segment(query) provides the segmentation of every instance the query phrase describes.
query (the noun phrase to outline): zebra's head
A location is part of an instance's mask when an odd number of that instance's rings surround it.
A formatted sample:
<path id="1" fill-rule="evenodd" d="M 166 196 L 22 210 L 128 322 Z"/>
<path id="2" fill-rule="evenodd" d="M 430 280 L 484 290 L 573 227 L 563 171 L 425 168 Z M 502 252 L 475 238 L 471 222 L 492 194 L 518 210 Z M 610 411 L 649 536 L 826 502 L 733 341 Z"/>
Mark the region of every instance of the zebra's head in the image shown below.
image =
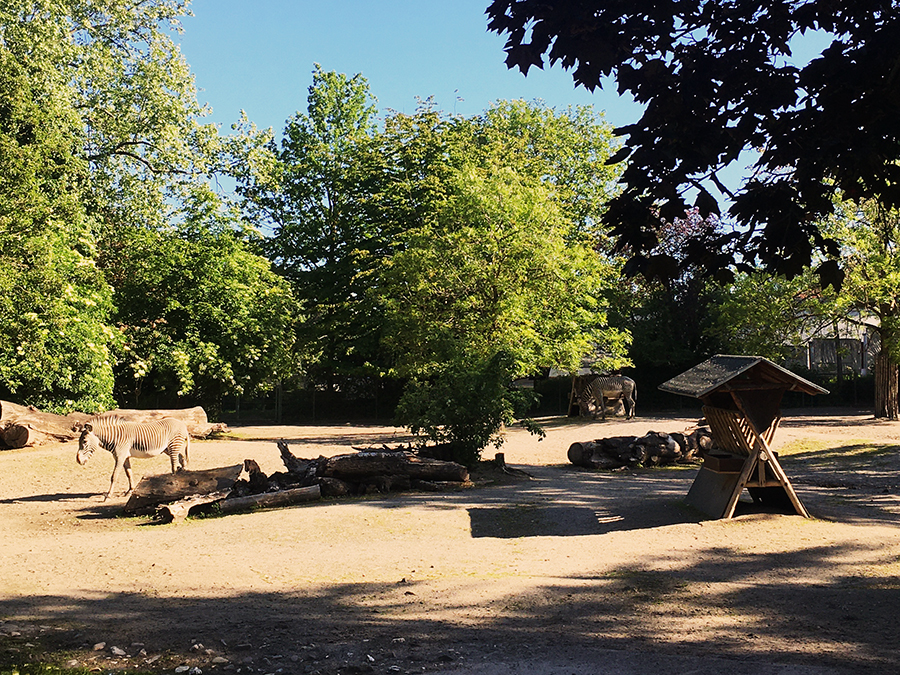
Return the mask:
<path id="1" fill-rule="evenodd" d="M 99 439 L 93 431 L 93 427 L 90 423 L 86 423 L 83 428 L 79 440 L 79 445 L 76 457 L 76 461 L 81 465 L 85 465 L 91 457 L 94 452 L 101 447 Z"/>

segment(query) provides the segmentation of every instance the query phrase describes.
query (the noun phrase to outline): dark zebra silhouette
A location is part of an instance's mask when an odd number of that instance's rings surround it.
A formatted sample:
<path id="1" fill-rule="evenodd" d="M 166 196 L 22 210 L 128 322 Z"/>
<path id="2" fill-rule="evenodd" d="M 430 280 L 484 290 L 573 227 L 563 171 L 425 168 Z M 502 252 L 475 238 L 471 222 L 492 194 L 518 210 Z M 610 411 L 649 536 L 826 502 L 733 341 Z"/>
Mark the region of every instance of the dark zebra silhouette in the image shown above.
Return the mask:
<path id="1" fill-rule="evenodd" d="M 604 421 L 606 418 L 606 399 L 622 399 L 625 409 L 626 419 L 634 418 L 637 393 L 636 383 L 629 377 L 618 375 L 614 376 L 600 375 L 586 375 L 581 383 L 581 389 L 578 393 L 579 408 L 581 416 L 588 416 L 590 412 L 589 404 L 593 401 L 600 410 Z"/>

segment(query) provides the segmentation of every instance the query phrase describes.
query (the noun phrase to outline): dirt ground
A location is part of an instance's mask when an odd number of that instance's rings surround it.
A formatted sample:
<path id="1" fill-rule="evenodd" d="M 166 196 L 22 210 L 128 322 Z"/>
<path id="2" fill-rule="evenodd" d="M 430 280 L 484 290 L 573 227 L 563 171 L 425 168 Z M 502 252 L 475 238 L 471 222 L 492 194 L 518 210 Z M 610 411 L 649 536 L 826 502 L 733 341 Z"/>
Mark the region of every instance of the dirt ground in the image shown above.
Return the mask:
<path id="1" fill-rule="evenodd" d="M 0 664 L 38 659 L 104 672 L 125 668 L 156 672 L 221 673 L 651 673 L 810 674 L 900 671 L 897 623 L 900 585 L 900 423 L 877 422 L 867 413 L 815 409 L 788 412 L 774 443 L 802 501 L 814 517 L 759 512 L 747 501 L 733 520 L 710 520 L 683 504 L 697 467 L 607 472 L 578 469 L 565 460 L 571 442 L 688 428 L 697 417 L 642 417 L 629 421 L 591 422 L 545 419 L 548 436 L 542 442 L 517 427 L 506 432 L 505 461 L 532 477 L 440 494 L 411 493 L 329 500 L 283 509 L 156 526 L 149 519 L 121 517 L 124 497 L 102 502 L 112 467 L 111 455 L 97 456 L 85 468 L 75 465 L 75 443 L 0 452 Z M 402 430 L 380 426 L 233 427 L 234 438 L 194 442 L 191 468 L 225 466 L 253 457 L 268 474 L 282 469 L 275 441 L 286 438 L 297 456 L 333 455 L 358 447 L 406 442 Z M 135 474 L 166 472 L 168 459 L 136 460 Z"/>

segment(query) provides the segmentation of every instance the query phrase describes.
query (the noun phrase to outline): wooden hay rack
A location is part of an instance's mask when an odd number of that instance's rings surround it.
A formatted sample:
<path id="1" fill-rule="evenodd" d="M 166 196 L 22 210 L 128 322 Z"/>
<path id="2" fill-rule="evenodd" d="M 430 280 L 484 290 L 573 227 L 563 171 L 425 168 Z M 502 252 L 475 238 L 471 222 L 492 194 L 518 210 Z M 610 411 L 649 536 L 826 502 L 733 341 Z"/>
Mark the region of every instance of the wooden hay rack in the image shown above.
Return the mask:
<path id="1" fill-rule="evenodd" d="M 812 395 L 828 391 L 761 357 L 718 355 L 659 386 L 661 390 L 699 398 L 703 403 L 703 413 L 709 425 L 718 450 L 704 454 L 704 461 L 686 499 L 687 503 L 714 518 L 732 518 L 743 490 L 747 489 L 755 502 L 765 505 L 788 508 L 805 517 L 809 515 L 796 493 L 776 454 L 770 448 L 781 419 L 780 406 L 784 391 L 800 391 Z"/>

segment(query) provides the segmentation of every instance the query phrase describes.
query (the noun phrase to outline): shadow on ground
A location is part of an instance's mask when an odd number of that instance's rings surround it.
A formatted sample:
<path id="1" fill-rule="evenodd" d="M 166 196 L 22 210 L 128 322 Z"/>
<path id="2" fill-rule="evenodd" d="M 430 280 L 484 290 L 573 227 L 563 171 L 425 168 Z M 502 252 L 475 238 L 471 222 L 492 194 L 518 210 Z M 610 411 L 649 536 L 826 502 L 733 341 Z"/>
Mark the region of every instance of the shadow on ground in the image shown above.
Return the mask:
<path id="1" fill-rule="evenodd" d="M 733 658 L 743 663 L 813 664 L 840 672 L 896 672 L 899 667 L 894 609 L 900 602 L 900 588 L 895 577 L 835 577 L 831 583 L 810 585 L 788 573 L 776 580 L 771 570 L 842 566 L 842 559 L 872 552 L 855 547 L 814 547 L 782 555 L 750 555 L 722 547 L 699 563 L 658 571 L 650 558 L 644 567 L 615 569 L 601 576 L 558 577 L 528 594 L 505 598 L 477 628 L 463 620 L 421 617 L 417 583 L 342 584 L 284 593 L 253 593 L 224 598 L 158 598 L 130 592 L 88 599 L 46 595 L 0 602 L 0 664 L 32 659 L 75 658 L 81 665 L 104 670 L 127 666 L 166 670 L 185 663 L 213 672 L 230 662 L 260 673 L 416 672 L 478 664 L 486 660 L 517 660 L 567 654 L 589 659 L 605 650 L 642 650 L 665 656 Z M 465 617 L 469 607 L 449 608 L 455 617 Z M 110 647 L 118 646 L 129 655 L 110 656 Z M 143 664 L 161 652 L 165 656 L 150 667 Z M 106 648 L 94 653 L 93 644 L 106 642 Z M 745 583 L 762 575 L 767 583 Z M 670 634 L 672 625 L 680 626 L 681 634 Z"/>

